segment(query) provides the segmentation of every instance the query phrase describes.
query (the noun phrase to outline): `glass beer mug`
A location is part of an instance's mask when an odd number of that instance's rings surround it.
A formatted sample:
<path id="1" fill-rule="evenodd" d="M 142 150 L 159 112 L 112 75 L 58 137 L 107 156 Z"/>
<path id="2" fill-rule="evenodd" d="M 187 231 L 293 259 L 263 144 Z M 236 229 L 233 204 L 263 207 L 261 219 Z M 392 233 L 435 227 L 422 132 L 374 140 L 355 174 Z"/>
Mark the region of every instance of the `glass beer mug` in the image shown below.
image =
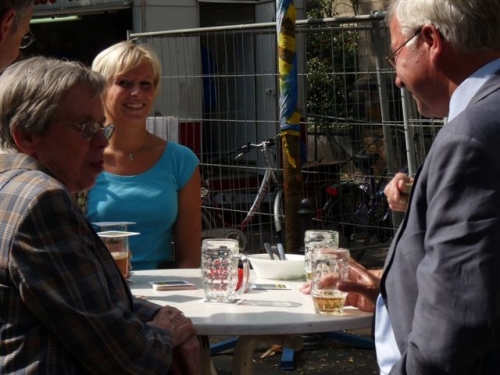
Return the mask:
<path id="1" fill-rule="evenodd" d="M 337 282 L 349 279 L 349 268 L 350 254 L 349 250 L 345 249 L 330 247 L 328 240 L 319 243 L 317 247 L 312 250 L 311 263 L 312 279 L 311 290 L 311 294 L 316 313 L 329 315 L 332 314 L 343 314 L 344 306 L 347 294 L 337 289 Z"/>
<path id="2" fill-rule="evenodd" d="M 237 297 L 246 291 L 249 279 L 249 265 L 248 260 L 245 255 L 239 253 L 239 244 L 237 240 L 224 238 L 220 239 L 206 239 L 202 241 L 201 263 L 202 283 L 205 293 L 206 301 L 213 302 L 226 302 L 230 303 L 235 301 Z M 241 287 L 237 290 L 238 280 L 238 264 L 241 259 L 243 266 L 243 271 Z"/>
<path id="3" fill-rule="evenodd" d="M 337 231 L 329 230 L 306 230 L 304 238 L 305 252 L 305 256 L 304 271 L 307 281 L 311 281 L 311 262 L 312 252 L 321 242 L 326 241 L 328 246 L 335 248 L 339 247 L 339 234 Z"/>

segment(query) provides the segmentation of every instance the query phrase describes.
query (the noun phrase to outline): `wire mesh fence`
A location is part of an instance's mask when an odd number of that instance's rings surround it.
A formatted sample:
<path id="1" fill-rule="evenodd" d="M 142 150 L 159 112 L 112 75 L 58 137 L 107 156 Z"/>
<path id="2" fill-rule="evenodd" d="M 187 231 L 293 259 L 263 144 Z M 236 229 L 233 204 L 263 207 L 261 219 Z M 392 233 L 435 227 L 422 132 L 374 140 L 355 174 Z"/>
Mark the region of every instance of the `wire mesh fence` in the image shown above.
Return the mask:
<path id="1" fill-rule="evenodd" d="M 299 21 L 296 26 L 296 51 L 298 63 L 299 102 L 302 118 L 302 170 L 304 194 L 312 202 L 303 214 L 291 213 L 307 227 L 335 229 L 341 233 L 341 245 L 362 250 L 385 246 L 392 237 L 397 219 L 388 209 L 383 193 L 384 184 L 399 170 L 412 174 L 423 160 L 443 122 L 421 118 L 408 94 L 394 85 L 394 73 L 383 57 L 389 52 L 389 36 L 382 12 L 365 16 Z M 153 47 L 161 59 L 163 71 L 160 94 L 155 106 L 155 117 L 150 118 L 149 129 L 164 138 L 182 143 L 192 148 L 200 158 L 203 225 L 205 236 L 238 238 L 248 253 L 263 251 L 263 243 L 283 242 L 283 201 L 281 163 L 278 116 L 279 104 L 276 25 L 267 23 L 135 34 L 129 36 Z"/>

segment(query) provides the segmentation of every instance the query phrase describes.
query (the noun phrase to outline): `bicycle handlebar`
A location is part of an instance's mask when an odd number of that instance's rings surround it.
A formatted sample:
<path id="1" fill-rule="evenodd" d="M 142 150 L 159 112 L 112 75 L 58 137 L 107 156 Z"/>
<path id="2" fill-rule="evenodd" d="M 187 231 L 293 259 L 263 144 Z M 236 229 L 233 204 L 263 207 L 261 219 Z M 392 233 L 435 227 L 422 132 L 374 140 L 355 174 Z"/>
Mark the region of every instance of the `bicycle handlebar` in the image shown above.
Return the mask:
<path id="1" fill-rule="evenodd" d="M 248 142 L 244 145 L 234 150 L 229 152 L 229 154 L 237 154 L 234 159 L 237 159 L 253 150 L 258 149 L 267 149 L 267 147 L 272 147 L 276 145 L 276 138 L 280 136 L 278 134 L 276 137 L 264 140 L 261 142 L 257 144 Z"/>

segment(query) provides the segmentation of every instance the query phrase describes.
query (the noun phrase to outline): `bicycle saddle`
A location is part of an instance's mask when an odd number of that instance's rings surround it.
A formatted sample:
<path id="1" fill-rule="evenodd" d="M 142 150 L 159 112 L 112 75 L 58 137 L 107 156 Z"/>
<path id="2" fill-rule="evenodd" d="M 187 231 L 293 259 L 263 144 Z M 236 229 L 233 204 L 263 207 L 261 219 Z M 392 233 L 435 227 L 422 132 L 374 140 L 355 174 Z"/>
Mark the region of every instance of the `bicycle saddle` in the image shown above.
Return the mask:
<path id="1" fill-rule="evenodd" d="M 368 170 L 373 166 L 380 157 L 381 156 L 377 153 L 373 154 L 369 154 L 364 151 L 363 151 L 353 156 L 353 161 L 356 167 L 364 171 L 364 170 Z"/>

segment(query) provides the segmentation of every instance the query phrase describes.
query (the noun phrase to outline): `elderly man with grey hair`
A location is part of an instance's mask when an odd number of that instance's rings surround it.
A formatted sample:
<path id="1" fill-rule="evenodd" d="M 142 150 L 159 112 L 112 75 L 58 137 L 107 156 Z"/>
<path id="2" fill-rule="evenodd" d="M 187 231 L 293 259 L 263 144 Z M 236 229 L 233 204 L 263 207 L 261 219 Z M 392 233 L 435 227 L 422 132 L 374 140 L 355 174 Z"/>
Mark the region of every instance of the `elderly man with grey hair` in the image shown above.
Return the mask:
<path id="1" fill-rule="evenodd" d="M 9 152 L 0 155 L 0 372 L 6 374 L 199 374 L 200 347 L 193 323 L 177 309 L 134 298 L 108 250 L 93 230 L 71 194 L 91 187 L 103 169 L 103 152 L 108 143 L 103 131 L 105 117 L 101 97 L 106 85 L 103 76 L 77 63 L 35 57 L 11 65 L 0 77 L 0 143 Z"/>
<path id="2" fill-rule="evenodd" d="M 390 247 L 381 279 L 353 262 L 349 281 L 340 283 L 339 287 L 348 293 L 350 303 L 366 309 L 376 308 L 375 331 L 377 358 L 382 374 L 436 374 L 491 375 L 500 373 L 500 31 L 499 23 L 500 0 L 393 0 L 386 18 L 390 26 L 392 52 L 386 59 L 396 70 L 396 86 L 406 88 L 412 93 L 421 114 L 428 117 L 448 117 L 448 123 L 438 134 L 424 163 L 417 173 L 410 193 L 406 215 Z"/>

